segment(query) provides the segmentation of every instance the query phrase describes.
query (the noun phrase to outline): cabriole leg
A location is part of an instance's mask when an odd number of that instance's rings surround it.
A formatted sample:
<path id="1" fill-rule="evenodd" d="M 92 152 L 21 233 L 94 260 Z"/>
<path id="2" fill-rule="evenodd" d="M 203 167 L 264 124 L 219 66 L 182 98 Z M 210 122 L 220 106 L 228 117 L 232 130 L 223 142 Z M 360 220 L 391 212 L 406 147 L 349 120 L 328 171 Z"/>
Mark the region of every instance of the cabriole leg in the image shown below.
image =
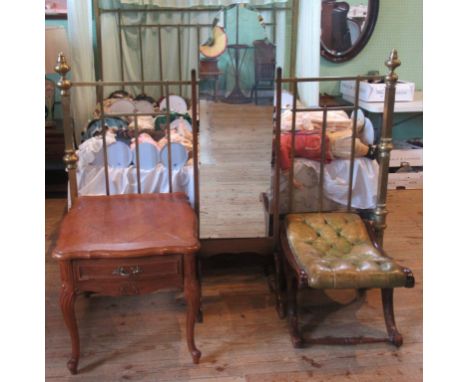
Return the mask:
<path id="1" fill-rule="evenodd" d="M 187 317 L 186 322 L 187 340 L 187 344 L 192 357 L 193 363 L 198 364 L 201 354 L 201 353 L 196 347 L 194 339 L 194 329 L 196 320 L 200 310 L 200 297 L 201 299 L 200 286 L 197 277 L 196 263 L 194 254 L 190 255 L 184 255 L 184 293 L 187 304 Z"/>
<path id="2" fill-rule="evenodd" d="M 197 277 L 199 288 L 200 301 L 196 320 L 197 323 L 203 323 L 203 314 L 201 296 L 202 273 L 202 263 L 200 258 L 198 258 L 196 262 L 197 266 L 198 275 Z"/>
<path id="3" fill-rule="evenodd" d="M 284 296 L 286 287 L 285 286 L 285 281 L 284 270 L 281 263 L 281 258 L 279 253 L 275 251 L 274 255 L 275 277 L 275 286 L 276 304 L 276 308 L 278 315 L 280 319 L 284 319 L 286 316 L 286 305 L 284 300 L 285 298 Z"/>
<path id="4" fill-rule="evenodd" d="M 72 352 L 71 357 L 67 364 L 67 366 L 71 374 L 76 374 L 79 359 L 80 351 L 79 336 L 78 329 L 76 321 L 74 304 L 76 299 L 76 294 L 65 285 L 63 285 L 60 297 L 60 304 L 65 323 L 68 329 L 70 335 L 72 346 Z"/>
<path id="5" fill-rule="evenodd" d="M 393 288 L 382 288 L 381 291 L 383 308 L 385 320 L 387 331 L 389 337 L 389 341 L 399 348 L 402 345 L 403 341 L 402 335 L 399 333 L 395 323 L 394 315 L 393 302 Z"/>
<path id="6" fill-rule="evenodd" d="M 287 309 L 289 330 L 292 343 L 295 348 L 300 348 L 304 346 L 304 342 L 300 334 L 299 327 L 299 323 L 297 302 L 298 290 L 297 286 L 298 282 L 297 279 L 292 270 L 286 268 L 287 294 Z M 285 268 L 289 265 L 284 264 Z"/>

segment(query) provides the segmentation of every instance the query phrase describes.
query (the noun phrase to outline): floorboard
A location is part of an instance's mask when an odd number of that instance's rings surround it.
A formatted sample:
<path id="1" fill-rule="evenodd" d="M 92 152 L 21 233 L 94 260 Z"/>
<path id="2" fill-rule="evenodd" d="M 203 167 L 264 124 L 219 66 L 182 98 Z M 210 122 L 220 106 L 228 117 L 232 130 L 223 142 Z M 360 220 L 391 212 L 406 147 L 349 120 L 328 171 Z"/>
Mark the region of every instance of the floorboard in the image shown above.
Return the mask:
<path id="1" fill-rule="evenodd" d="M 260 200 L 260 194 L 268 189 L 270 182 L 272 123 L 273 107 L 248 104 L 241 105 L 201 101 L 200 108 L 201 117 L 200 132 L 200 201 L 201 209 L 200 213 L 201 229 L 200 234 L 202 238 L 255 237 L 265 236 L 265 224 L 263 206 Z"/>
<path id="2" fill-rule="evenodd" d="M 422 191 L 398 190 L 389 192 L 388 203 L 389 214 L 384 246 L 388 253 L 401 263 L 412 268 L 416 279 L 415 289 L 398 289 L 395 293 L 395 312 L 397 324 L 404 337 L 404 344 L 399 350 L 386 343 L 352 346 L 331 346 L 317 345 L 303 349 L 292 349 L 285 321 L 279 320 L 274 309 L 274 298 L 269 290 L 260 261 L 226 265 L 209 263 L 204 267 L 203 291 L 204 323 L 196 325 L 196 341 L 203 354 L 200 365 L 193 365 L 185 344 L 185 308 L 177 291 L 164 291 L 137 297 L 103 297 L 79 298 L 76 305 L 82 352 L 78 376 L 69 375 L 66 364 L 70 350 L 70 342 L 58 305 L 60 282 L 58 266 L 51 256 L 51 249 L 56 239 L 58 225 L 65 211 L 66 203 L 65 199 L 46 199 L 46 243 L 45 252 L 46 274 L 46 380 L 51 381 L 129 381 L 266 382 L 339 381 L 422 381 L 422 265 Z M 370 290 L 364 301 L 354 301 L 353 291 L 302 295 L 306 305 L 300 323 L 311 331 L 310 336 L 326 334 L 376 335 L 386 336 L 379 290 Z M 246 230 L 244 226 L 239 228 L 241 234 Z M 230 226 L 232 233 L 238 225 Z"/>

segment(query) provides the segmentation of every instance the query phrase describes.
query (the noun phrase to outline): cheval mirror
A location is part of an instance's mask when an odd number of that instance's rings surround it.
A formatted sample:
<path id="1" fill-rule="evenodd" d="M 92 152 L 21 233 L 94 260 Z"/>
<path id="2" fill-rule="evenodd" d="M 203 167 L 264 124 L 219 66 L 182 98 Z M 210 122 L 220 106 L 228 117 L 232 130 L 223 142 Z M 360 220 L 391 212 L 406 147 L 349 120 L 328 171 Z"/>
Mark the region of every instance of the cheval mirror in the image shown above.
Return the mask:
<path id="1" fill-rule="evenodd" d="M 200 183 L 201 209 L 200 218 L 201 238 L 231 238 L 266 237 L 265 211 L 259 196 L 270 188 L 272 144 L 271 146 L 275 68 L 275 45 L 271 42 L 262 17 L 256 10 L 243 4 L 226 7 L 214 17 L 211 36 L 200 47 Z"/>

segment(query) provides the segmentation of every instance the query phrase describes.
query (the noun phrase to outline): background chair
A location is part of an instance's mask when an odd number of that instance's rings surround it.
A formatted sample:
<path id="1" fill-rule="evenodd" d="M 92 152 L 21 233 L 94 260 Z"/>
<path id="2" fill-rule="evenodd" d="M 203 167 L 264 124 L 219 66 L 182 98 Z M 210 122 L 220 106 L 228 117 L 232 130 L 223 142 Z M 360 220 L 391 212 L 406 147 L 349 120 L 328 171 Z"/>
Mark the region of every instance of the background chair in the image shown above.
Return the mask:
<path id="1" fill-rule="evenodd" d="M 273 100 L 276 59 L 276 49 L 275 45 L 266 40 L 257 40 L 253 42 L 254 50 L 254 63 L 255 73 L 254 84 L 251 90 L 251 99 L 254 94 L 255 100 L 255 104 L 258 104 L 258 91 L 264 91 L 267 95 L 261 98 L 267 98 Z"/>

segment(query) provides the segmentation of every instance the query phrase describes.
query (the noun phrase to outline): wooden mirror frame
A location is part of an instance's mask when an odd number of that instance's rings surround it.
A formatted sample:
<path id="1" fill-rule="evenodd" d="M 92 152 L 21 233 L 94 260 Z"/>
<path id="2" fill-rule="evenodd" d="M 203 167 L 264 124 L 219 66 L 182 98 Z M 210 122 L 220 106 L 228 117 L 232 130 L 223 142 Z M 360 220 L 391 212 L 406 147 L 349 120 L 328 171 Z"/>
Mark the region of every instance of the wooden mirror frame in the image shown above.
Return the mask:
<path id="1" fill-rule="evenodd" d="M 379 8 L 379 0 L 368 0 L 368 7 L 366 25 L 364 29 L 355 44 L 349 49 L 340 54 L 332 53 L 326 48 L 321 39 L 321 56 L 330 61 L 338 63 L 348 61 L 355 57 L 365 47 L 371 36 L 374 30 L 377 21 Z"/>

